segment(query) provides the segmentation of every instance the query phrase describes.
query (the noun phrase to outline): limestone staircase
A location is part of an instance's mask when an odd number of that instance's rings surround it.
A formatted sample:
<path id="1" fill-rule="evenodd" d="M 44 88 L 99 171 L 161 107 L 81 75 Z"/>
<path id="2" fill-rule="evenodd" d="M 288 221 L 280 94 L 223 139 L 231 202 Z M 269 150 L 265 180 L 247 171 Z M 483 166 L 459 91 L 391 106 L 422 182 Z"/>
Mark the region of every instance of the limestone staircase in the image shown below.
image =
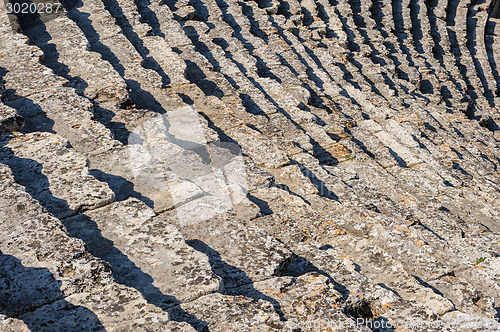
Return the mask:
<path id="1" fill-rule="evenodd" d="M 339 0 L 241 1 L 229 0 L 151 1 L 109 0 L 61 1 L 68 14 L 34 26 L 20 19 L 18 32 L 12 30 L 3 7 L 0 11 L 0 130 L 1 221 L 0 244 L 0 331 L 109 330 L 221 331 L 334 330 L 388 330 L 391 324 L 407 330 L 452 330 L 455 322 L 473 322 L 471 330 L 496 331 L 500 297 L 499 276 L 500 165 L 499 20 L 489 14 L 486 0 Z M 180 223 L 172 196 L 138 180 L 129 164 L 129 143 L 136 127 L 182 107 L 194 107 L 202 123 L 207 142 L 230 142 L 239 146 L 245 159 L 248 196 L 230 212 L 215 204 L 218 215 L 194 226 Z M 201 189 L 193 185 L 181 208 L 197 213 Z M 438 325 L 414 327 L 404 325 L 417 317 Z"/>

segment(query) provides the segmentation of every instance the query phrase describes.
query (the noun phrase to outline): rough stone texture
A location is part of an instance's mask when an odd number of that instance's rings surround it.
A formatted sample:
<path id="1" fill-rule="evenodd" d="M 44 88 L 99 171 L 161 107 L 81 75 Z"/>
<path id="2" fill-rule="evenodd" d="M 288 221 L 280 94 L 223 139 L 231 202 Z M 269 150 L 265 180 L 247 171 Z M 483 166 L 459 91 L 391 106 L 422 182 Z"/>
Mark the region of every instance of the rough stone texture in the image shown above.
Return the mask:
<path id="1" fill-rule="evenodd" d="M 69 14 L 44 22 L 19 20 L 13 30 L 0 1 L 0 313 L 0 331 L 42 330 L 289 331 L 346 330 L 499 331 L 500 285 L 499 249 L 500 219 L 500 75 L 499 2 L 483 0 L 313 1 L 308 0 L 268 1 L 203 0 L 181 1 L 85 0 L 75 5 L 62 1 Z M 181 109 L 189 109 L 197 122 L 165 120 Z"/>
<path id="2" fill-rule="evenodd" d="M 0 213 L 0 260 L 2 268 L 0 275 L 0 331 L 48 331 L 72 329 L 101 331 L 108 330 L 161 330 L 191 330 L 187 323 L 169 321 L 169 314 L 152 304 L 148 303 L 138 290 L 116 283 L 113 279 L 109 264 L 92 256 L 87 250 L 83 241 L 70 237 L 59 220 L 52 216 L 19 185 L 14 182 L 14 176 L 6 165 L 0 164 L 0 197 L 2 209 Z"/>
<path id="3" fill-rule="evenodd" d="M 18 113 L 16 110 L 1 103 L 0 104 L 0 133 L 7 132 L 12 132 L 21 131 L 24 124 L 24 120 Z"/>
<path id="4" fill-rule="evenodd" d="M 189 301 L 211 292 L 223 291 L 224 286 L 220 278 L 213 274 L 206 256 L 196 251 L 185 243 L 181 234 L 173 225 L 161 222 L 153 217 L 155 212 L 142 202 L 132 198 L 125 201 L 114 203 L 103 208 L 87 212 L 65 220 L 64 224 L 69 233 L 73 236 L 84 240 L 89 251 L 95 256 L 110 263 L 117 281 L 140 290 L 144 297 L 161 307 L 165 307 L 173 303 Z"/>
<path id="5" fill-rule="evenodd" d="M 110 203 L 115 199 L 115 195 L 106 184 L 98 181 L 88 173 L 87 162 L 86 158 L 71 149 L 68 141 L 60 136 L 48 133 L 32 133 L 32 134 L 9 137 L 2 141 L 1 154 L 1 162 L 9 166 L 12 170 L 17 182 L 26 187 L 27 191 L 35 198 L 50 212 L 57 217 L 62 218 L 75 214 L 80 211 L 99 207 Z"/>

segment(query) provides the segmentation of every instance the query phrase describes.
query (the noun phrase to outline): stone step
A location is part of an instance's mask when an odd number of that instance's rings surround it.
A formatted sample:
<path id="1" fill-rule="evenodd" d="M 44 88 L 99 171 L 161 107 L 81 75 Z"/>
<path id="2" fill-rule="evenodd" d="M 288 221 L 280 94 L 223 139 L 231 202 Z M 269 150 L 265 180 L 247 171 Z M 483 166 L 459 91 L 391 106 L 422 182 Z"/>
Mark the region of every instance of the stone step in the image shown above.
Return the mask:
<path id="1" fill-rule="evenodd" d="M 0 278 L 0 282 L 3 290 L 0 295 L 2 299 L 0 329 L 7 331 L 39 330 L 44 331 L 69 328 L 102 330 L 115 328 L 127 329 L 134 325 L 134 329 L 144 330 L 156 324 L 173 328 L 179 327 L 190 328 L 186 323 L 169 322 L 169 314 L 146 302 L 139 292 L 131 288 L 116 284 L 112 277 L 109 265 L 89 254 L 83 241 L 70 237 L 61 222 L 50 214 L 20 185 L 15 182 L 16 178 L 8 166 L 0 163 L 1 191 L 0 199 L 2 207 L 1 218 L 0 260 L 5 269 Z"/>
<path id="2" fill-rule="evenodd" d="M 11 167 L 17 183 L 25 186 L 26 190 L 44 206 L 50 213 L 59 218 L 64 218 L 89 209 L 94 209 L 108 204 L 114 201 L 115 195 L 106 184 L 98 181 L 89 174 L 87 159 L 70 148 L 69 142 L 59 135 L 47 133 L 34 133 L 30 134 L 7 137 L 2 140 L 1 155 L 1 162 Z"/>
<path id="3" fill-rule="evenodd" d="M 113 271 L 113 277 L 119 283 L 139 290 L 145 299 L 150 303 L 162 308 L 181 302 L 188 302 L 210 293 L 223 291 L 224 286 L 220 278 L 213 274 L 206 256 L 194 250 L 186 244 L 179 230 L 154 218 L 155 212 L 137 199 L 132 198 L 125 201 L 117 202 L 96 210 L 87 212 L 62 220 L 69 234 L 84 241 L 90 253 L 109 263 Z"/>

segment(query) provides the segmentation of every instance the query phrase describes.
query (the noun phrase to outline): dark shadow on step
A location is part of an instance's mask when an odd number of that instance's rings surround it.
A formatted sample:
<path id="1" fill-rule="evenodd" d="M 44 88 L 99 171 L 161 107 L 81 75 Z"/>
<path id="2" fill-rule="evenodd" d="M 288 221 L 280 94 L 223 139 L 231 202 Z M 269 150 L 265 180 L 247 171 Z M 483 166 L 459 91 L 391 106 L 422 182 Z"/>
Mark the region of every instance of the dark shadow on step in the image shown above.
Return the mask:
<path id="1" fill-rule="evenodd" d="M 49 181 L 46 175 L 42 173 L 43 165 L 36 161 L 28 158 L 23 158 L 16 156 L 12 149 L 6 146 L 13 137 L 3 137 L 0 141 L 0 162 L 10 167 L 16 183 L 24 186 L 26 191 L 35 199 L 50 213 L 58 218 L 64 218 L 75 214 L 79 211 L 70 210 L 68 203 L 64 200 L 53 196 L 49 188 Z"/>
<path id="2" fill-rule="evenodd" d="M 243 296 L 257 300 L 261 299 L 272 304 L 275 312 L 279 315 L 280 319 L 284 322 L 285 318 L 280 305 L 276 300 L 260 292 L 253 287 L 253 282 L 244 271 L 225 262 L 219 253 L 208 245 L 200 240 L 194 239 L 196 240 L 187 240 L 186 243 L 194 249 L 208 256 L 207 257 L 213 273 L 221 277 L 225 286 L 224 294 L 232 296 Z"/>
<path id="3" fill-rule="evenodd" d="M 9 166 L 17 183 L 24 186 L 26 191 L 53 215 L 61 219 L 70 236 L 83 240 L 91 254 L 109 263 L 113 271 L 113 277 L 119 283 L 138 290 L 148 302 L 166 311 L 171 306 L 180 302 L 174 296 L 163 294 L 154 284 L 154 279 L 142 270 L 114 245 L 112 241 L 103 236 L 96 222 L 84 214 L 76 215 L 79 211 L 70 210 L 67 201 L 53 196 L 50 190 L 48 178 L 42 172 L 43 165 L 31 159 L 17 157 L 10 148 L 4 146 L 8 143 L 9 138 L 4 138 L 0 143 L 0 162 Z M 205 331 L 208 324 L 187 313 L 183 313 L 182 317 L 171 316 L 171 320 L 182 322 L 185 317 L 189 317 L 189 323 L 198 331 Z"/>
<path id="4" fill-rule="evenodd" d="M 494 21 L 488 18 L 486 25 L 485 41 L 486 51 L 489 63 L 494 77 L 496 82 L 496 90 L 494 93 L 496 97 L 500 97 L 500 76 L 498 64 L 499 59 L 495 59 L 495 55 L 498 50 L 494 51 L 494 47 L 498 47 L 498 41 L 494 44 L 494 38 L 499 38 L 500 32 L 498 19 Z M 500 12 L 500 1 L 496 4 Z M 495 29 L 497 32 L 495 37 Z"/>
<path id="5" fill-rule="evenodd" d="M 137 35 L 129 21 L 123 12 L 120 6 L 116 0 L 107 0 L 103 2 L 105 8 L 115 20 L 116 24 L 120 27 L 122 33 L 142 58 L 141 66 L 147 69 L 153 70 L 161 77 L 163 86 L 166 87 L 171 81 L 170 79 L 154 57 L 150 55 L 150 50 L 145 46 L 141 37 Z M 159 35 L 164 38 L 164 34 L 161 33 L 159 24 L 155 14 L 151 11 L 143 1 L 134 0 L 141 17 L 148 17 L 148 22 L 152 22 L 150 25 L 152 29 L 152 33 Z"/>
<path id="6" fill-rule="evenodd" d="M 2 268 L 0 272 L 0 314 L 23 321 L 31 331 L 51 331 L 67 329 L 85 331 L 106 331 L 96 315 L 90 310 L 82 306 L 75 305 L 65 300 L 66 295 L 61 290 L 61 281 L 55 279 L 52 273 L 46 268 L 25 267 L 17 257 L 5 254 L 0 251 L 0 264 Z"/>
<path id="7" fill-rule="evenodd" d="M 477 32 L 479 25 L 484 25 L 488 22 L 478 22 L 477 13 L 478 15 L 478 4 L 473 2 L 471 6 L 468 7 L 467 16 L 467 35 L 466 33 L 467 40 L 466 44 L 468 48 L 474 64 L 475 70 L 480 80 L 483 90 L 483 94 L 492 108 L 496 107 L 493 93 L 489 87 L 485 74 L 484 70 L 489 68 L 483 68 L 483 64 L 476 55 L 478 46 L 476 39 L 480 37 Z"/>
<path id="8" fill-rule="evenodd" d="M 40 63 L 52 70 L 55 74 L 68 80 L 70 84 L 75 90 L 77 94 L 84 96 L 85 91 L 88 87 L 88 83 L 79 76 L 73 76 L 69 75 L 70 69 L 66 64 L 60 62 L 60 57 L 55 44 L 51 42 L 53 38 L 49 33 L 45 25 L 37 14 L 30 17 L 20 16 L 19 23 L 23 33 L 30 39 L 30 43 L 37 46 L 43 51 L 44 56 Z M 121 142 L 126 144 L 126 139 L 129 133 L 123 124 L 111 121 L 115 113 L 104 107 L 96 100 L 90 100 L 96 109 L 95 118 L 112 132 L 115 137 L 120 138 Z M 66 5 L 62 2 L 68 10 L 75 6 L 75 2 L 68 1 Z M 37 23 L 33 27 L 33 21 Z M 46 131 L 38 129 L 35 131 Z M 26 130 L 30 130 L 29 125 Z M 30 21 L 25 20 L 30 19 Z"/>
<path id="9" fill-rule="evenodd" d="M 220 98 L 224 97 L 224 92 L 213 82 L 207 79 L 207 77 L 201 68 L 195 63 L 189 60 L 184 60 L 186 64 L 185 76 L 190 82 L 195 84 L 203 91 L 206 96 L 214 96 Z"/>
<path id="10" fill-rule="evenodd" d="M 462 57 L 463 55 L 460 49 L 460 44 L 458 40 L 457 34 L 452 28 L 448 28 L 448 36 L 451 44 L 450 49 L 455 59 L 455 63 L 460 73 L 460 75 L 465 84 L 465 93 L 468 95 L 461 100 L 463 102 L 468 102 L 468 107 L 465 113 L 470 120 L 478 118 L 475 114 L 477 109 L 477 103 L 478 95 L 474 87 L 469 78 L 470 74 L 467 67 L 462 62 Z M 449 0 L 446 13 L 447 12 L 446 21 L 447 26 L 455 26 L 456 24 L 457 9 L 460 1 L 458 0 Z"/>
<path id="11" fill-rule="evenodd" d="M 322 197 L 339 202 L 340 203 L 339 197 L 335 193 L 328 189 L 327 184 L 321 180 L 310 170 L 304 165 L 294 160 L 290 164 L 299 166 L 300 171 L 304 176 L 308 178 L 312 185 L 318 190 L 318 194 Z"/>
<path id="12" fill-rule="evenodd" d="M 260 211 L 260 214 L 264 216 L 266 215 L 270 215 L 274 213 L 267 202 L 256 197 L 249 193 L 248 192 L 247 197 L 248 199 L 259 207 Z"/>
<path id="13" fill-rule="evenodd" d="M 294 255 L 293 258 L 287 267 L 280 272 L 278 276 L 285 276 L 298 277 L 305 274 L 313 272 L 327 277 L 334 287 L 335 290 L 339 292 L 344 300 L 349 299 L 350 291 L 346 287 L 340 284 L 333 279 L 333 277 L 323 270 L 315 266 L 312 262 L 305 258 L 298 255 Z"/>
<path id="14" fill-rule="evenodd" d="M 399 166 L 404 168 L 408 167 L 408 166 L 405 160 L 397 154 L 394 150 L 387 146 L 386 147 L 390 154 L 395 160 L 398 164 Z"/>
<path id="15" fill-rule="evenodd" d="M 10 107 L 15 108 L 24 121 L 23 132 L 28 133 L 37 131 L 55 133 L 53 129 L 54 121 L 47 117 L 41 106 L 33 102 L 31 99 L 19 96 L 15 90 L 0 88 L 0 101 Z M 4 86 L 5 82 L 3 78 L 9 72 L 4 68 L 0 66 L 0 87 Z"/>
<path id="16" fill-rule="evenodd" d="M 109 187 L 114 193 L 117 201 L 122 201 L 126 200 L 131 197 L 133 197 L 141 201 L 151 208 L 154 208 L 154 202 L 149 198 L 134 190 L 134 184 L 123 177 L 108 173 L 103 172 L 98 169 L 90 169 L 88 173 L 95 177 L 99 181 L 107 183 Z"/>

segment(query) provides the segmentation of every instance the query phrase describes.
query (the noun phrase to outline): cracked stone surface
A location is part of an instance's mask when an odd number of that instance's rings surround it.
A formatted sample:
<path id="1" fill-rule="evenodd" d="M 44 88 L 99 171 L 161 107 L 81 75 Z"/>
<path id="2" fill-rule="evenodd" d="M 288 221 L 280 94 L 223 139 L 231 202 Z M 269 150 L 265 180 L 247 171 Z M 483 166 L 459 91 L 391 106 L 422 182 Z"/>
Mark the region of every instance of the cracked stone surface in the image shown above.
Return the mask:
<path id="1" fill-rule="evenodd" d="M 42 15 L 6 15 L 5 2 L 0 2 L 0 310 L 0 331 L 328 331 L 500 331 L 500 107 L 500 2 L 495 0 L 287 1 L 184 0 L 178 1 L 89 0 L 60 2 L 67 13 L 50 19 Z"/>

